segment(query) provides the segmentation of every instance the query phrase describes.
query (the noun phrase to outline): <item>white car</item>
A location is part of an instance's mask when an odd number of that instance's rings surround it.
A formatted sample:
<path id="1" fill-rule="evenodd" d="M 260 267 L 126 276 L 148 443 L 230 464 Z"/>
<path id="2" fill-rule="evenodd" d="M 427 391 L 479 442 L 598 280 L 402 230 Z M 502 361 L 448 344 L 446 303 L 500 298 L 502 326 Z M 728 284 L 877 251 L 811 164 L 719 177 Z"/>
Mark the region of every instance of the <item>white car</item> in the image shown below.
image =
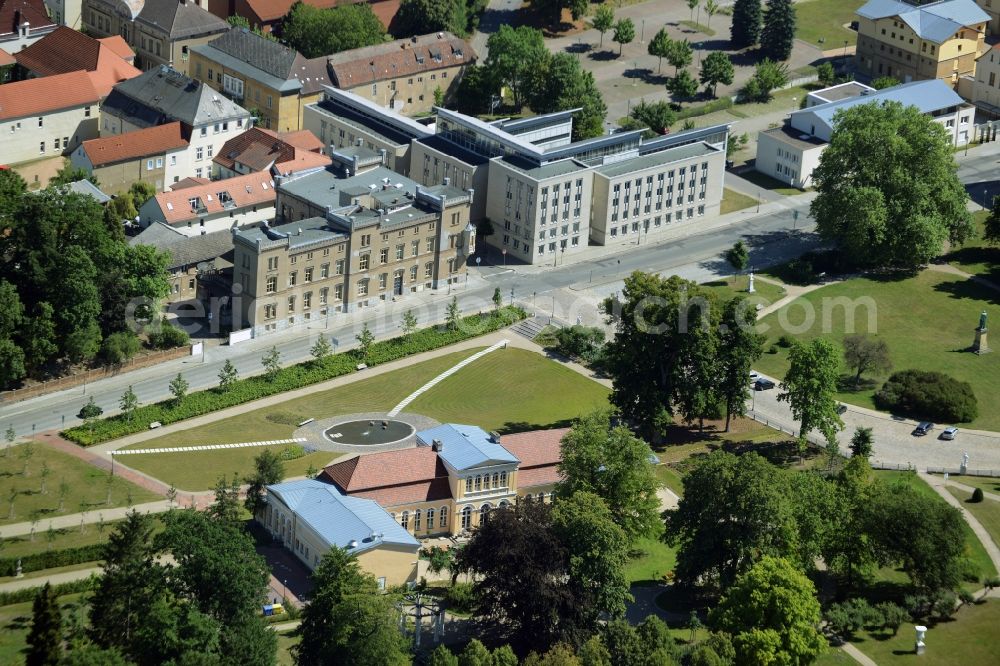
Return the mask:
<path id="1" fill-rule="evenodd" d="M 945 428 L 939 436 L 940 440 L 946 440 L 951 441 L 955 439 L 959 431 L 956 427 L 951 426 L 946 428 Z"/>

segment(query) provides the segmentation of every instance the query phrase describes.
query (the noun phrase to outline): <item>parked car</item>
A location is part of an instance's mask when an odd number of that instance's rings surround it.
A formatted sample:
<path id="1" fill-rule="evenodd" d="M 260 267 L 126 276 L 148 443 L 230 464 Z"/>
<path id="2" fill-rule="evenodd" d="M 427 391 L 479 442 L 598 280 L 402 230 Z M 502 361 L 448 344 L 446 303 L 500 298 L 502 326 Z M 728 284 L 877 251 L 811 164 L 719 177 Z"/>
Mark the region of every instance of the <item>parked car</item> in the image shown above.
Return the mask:
<path id="1" fill-rule="evenodd" d="M 920 422 L 916 427 L 912 433 L 915 436 L 924 436 L 930 432 L 934 428 L 934 424 L 930 422 Z"/>
<path id="2" fill-rule="evenodd" d="M 959 431 L 959 429 L 953 426 L 950 426 L 945 428 L 939 436 L 939 439 L 944 440 L 951 441 L 955 439 Z"/>
<path id="3" fill-rule="evenodd" d="M 754 383 L 754 390 L 758 391 L 762 391 L 772 389 L 775 387 L 775 383 L 771 380 L 764 378 L 758 378 Z"/>
<path id="4" fill-rule="evenodd" d="M 847 405 L 838 402 L 836 410 L 838 415 L 841 415 L 847 412 Z"/>

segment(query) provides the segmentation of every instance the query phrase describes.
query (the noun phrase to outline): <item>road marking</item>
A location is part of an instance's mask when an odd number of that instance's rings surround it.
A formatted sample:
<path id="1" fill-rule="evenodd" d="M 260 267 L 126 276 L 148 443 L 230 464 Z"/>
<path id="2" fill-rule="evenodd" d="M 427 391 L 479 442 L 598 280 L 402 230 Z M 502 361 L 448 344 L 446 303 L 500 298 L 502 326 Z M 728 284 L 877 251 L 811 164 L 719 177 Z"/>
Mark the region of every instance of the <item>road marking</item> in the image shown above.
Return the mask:
<path id="1" fill-rule="evenodd" d="M 222 444 L 201 445 L 186 447 L 156 448 L 142 449 L 123 449 L 112 452 L 114 456 L 138 454 L 161 453 L 181 453 L 185 452 L 230 449 L 301 443 L 308 440 L 303 437 L 297 438 L 239 443 Z"/>

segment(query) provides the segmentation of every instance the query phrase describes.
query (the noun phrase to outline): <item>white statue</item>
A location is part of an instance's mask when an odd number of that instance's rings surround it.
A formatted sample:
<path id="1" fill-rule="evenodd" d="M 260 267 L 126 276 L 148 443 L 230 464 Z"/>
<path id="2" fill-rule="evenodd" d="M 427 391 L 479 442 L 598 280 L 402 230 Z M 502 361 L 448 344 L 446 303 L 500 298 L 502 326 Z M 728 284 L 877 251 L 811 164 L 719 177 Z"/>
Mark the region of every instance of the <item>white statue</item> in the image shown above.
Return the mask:
<path id="1" fill-rule="evenodd" d="M 968 453 L 967 452 L 963 452 L 962 459 L 962 468 L 964 469 L 968 467 L 969 457 Z"/>
<path id="2" fill-rule="evenodd" d="M 752 294 L 755 293 L 754 280 L 754 274 L 752 269 L 749 274 L 749 278 L 748 293 Z"/>
<path id="3" fill-rule="evenodd" d="M 926 634 L 927 626 L 915 625 L 916 635 L 916 653 L 920 655 L 924 654 L 925 648 L 925 644 L 924 639 Z"/>

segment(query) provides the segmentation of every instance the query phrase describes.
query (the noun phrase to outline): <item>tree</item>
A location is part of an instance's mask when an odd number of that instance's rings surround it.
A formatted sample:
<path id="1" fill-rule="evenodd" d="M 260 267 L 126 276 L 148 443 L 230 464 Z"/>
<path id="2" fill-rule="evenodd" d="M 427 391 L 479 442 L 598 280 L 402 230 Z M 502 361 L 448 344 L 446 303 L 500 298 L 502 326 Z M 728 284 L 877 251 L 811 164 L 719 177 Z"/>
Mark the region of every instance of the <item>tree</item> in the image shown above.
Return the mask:
<path id="1" fill-rule="evenodd" d="M 765 56 L 776 61 L 783 61 L 788 60 L 791 54 L 795 36 L 796 20 L 796 13 L 791 0 L 768 0 L 763 20 L 763 27 L 760 38 L 761 49 Z"/>
<path id="2" fill-rule="evenodd" d="M 852 456 L 859 457 L 866 459 L 871 457 L 874 439 L 873 434 L 873 429 L 869 427 L 857 427 L 851 439 L 850 448 Z"/>
<path id="3" fill-rule="evenodd" d="M 691 12 L 690 16 L 690 20 L 693 21 L 694 19 L 694 11 L 699 5 L 701 0 L 687 0 L 687 4 Z"/>
<path id="4" fill-rule="evenodd" d="M 676 510 L 667 516 L 665 537 L 670 543 L 678 546 L 676 573 L 678 581 L 691 585 L 702 579 L 717 584 L 724 590 L 762 556 L 790 557 L 794 555 L 797 528 L 791 494 L 788 490 L 781 471 L 756 454 L 750 453 L 739 457 L 726 452 L 716 451 L 700 460 L 684 477 L 684 493 Z"/>
<path id="5" fill-rule="evenodd" d="M 713 51 L 706 56 L 702 62 L 700 74 L 699 78 L 700 82 L 710 88 L 712 96 L 715 97 L 717 93 L 717 87 L 720 83 L 726 85 L 732 85 L 734 78 L 734 66 L 729 56 L 725 53 L 721 51 Z"/>
<path id="6" fill-rule="evenodd" d="M 592 22 L 592 26 L 599 31 L 601 38 L 599 48 L 603 48 L 603 37 L 605 33 L 613 28 L 614 24 L 614 8 L 609 4 L 600 4 L 596 10 Z"/>
<path id="7" fill-rule="evenodd" d="M 762 15 L 761 0 L 736 0 L 733 7 L 731 34 L 730 42 L 735 49 L 740 49 L 756 45 L 760 39 L 762 27 Z"/>
<path id="8" fill-rule="evenodd" d="M 401 328 L 405 337 L 416 331 L 418 324 L 417 318 L 412 312 L 412 310 L 407 310 L 404 314 L 402 320 Z"/>
<path id="9" fill-rule="evenodd" d="M 12 384 L 26 375 L 24 351 L 9 339 L 0 339 L 0 384 L 7 386 Z"/>
<path id="10" fill-rule="evenodd" d="M 671 107 L 669 102 L 665 101 L 661 101 L 653 103 L 647 103 L 643 100 L 637 105 L 632 108 L 631 117 L 639 121 L 655 133 L 661 135 L 666 134 L 670 127 L 676 120 L 676 114 Z"/>
<path id="11" fill-rule="evenodd" d="M 130 384 L 121 397 L 119 403 L 120 412 L 125 415 L 126 419 L 131 422 L 132 416 L 138 405 L 138 399 L 131 385 Z"/>
<path id="12" fill-rule="evenodd" d="M 460 323 L 461 312 L 457 302 L 457 296 L 453 296 L 452 301 L 448 304 L 446 312 L 446 325 L 449 330 L 456 330 Z"/>
<path id="13" fill-rule="evenodd" d="M 876 78 L 871 81 L 870 86 L 875 89 L 879 90 L 896 86 L 902 83 L 897 79 L 890 76 L 882 76 Z"/>
<path id="14" fill-rule="evenodd" d="M 891 370 L 892 366 L 887 343 L 884 339 L 870 337 L 863 334 L 849 334 L 843 340 L 844 360 L 848 368 L 856 371 L 855 380 L 855 386 L 860 386 L 862 374 L 866 372 L 874 372 L 878 374 L 886 374 Z"/>
<path id="15" fill-rule="evenodd" d="M 650 55 L 658 58 L 658 67 L 657 74 L 661 72 L 662 59 L 670 55 L 673 43 L 668 34 L 665 28 L 661 28 L 650 41 L 647 47 L 647 51 Z"/>
<path id="16" fill-rule="evenodd" d="M 458 657 L 458 662 L 459 666 L 492 666 L 493 662 L 493 658 L 488 648 L 482 642 L 474 637 L 466 646 Z"/>
<path id="17" fill-rule="evenodd" d="M 267 486 L 279 483 L 285 478 L 285 470 L 281 457 L 271 449 L 266 449 L 254 458 L 254 473 L 244 478 L 244 482 L 248 484 L 244 505 L 251 515 L 256 517 L 258 513 L 265 506 L 264 491 Z"/>
<path id="18" fill-rule="evenodd" d="M 69 164 L 67 164 L 59 169 L 57 173 L 49 182 L 49 187 L 65 185 L 81 180 L 88 180 L 95 185 L 99 185 L 98 179 L 92 176 L 82 167 L 75 167 Z"/>
<path id="19" fill-rule="evenodd" d="M 721 7 L 715 0 L 707 0 L 705 4 L 705 11 L 708 17 L 706 23 L 706 27 L 710 28 L 711 19 L 714 15 L 720 11 Z"/>
<path id="20" fill-rule="evenodd" d="M 666 50 L 665 56 L 671 66 L 675 66 L 675 79 L 680 73 L 680 69 L 685 68 L 690 65 L 693 59 L 693 50 L 690 44 L 687 40 L 676 40 L 670 42 Z"/>
<path id="21" fill-rule="evenodd" d="M 502 305 L 503 300 L 501 291 L 499 287 L 496 287 L 493 294 L 492 299 L 494 306 L 495 311 L 498 311 Z"/>
<path id="22" fill-rule="evenodd" d="M 47 477 L 51 475 L 52 471 L 47 462 L 43 460 L 40 476 L 40 494 L 47 494 L 47 490 L 46 485 Z"/>
<path id="23" fill-rule="evenodd" d="M 175 378 L 170 381 L 169 385 L 169 389 L 174 399 L 175 406 L 179 406 L 183 401 L 189 388 L 189 383 L 184 378 L 182 374 L 178 373 Z"/>
<path id="24" fill-rule="evenodd" d="M 101 344 L 101 354 L 105 362 L 109 365 L 115 366 L 120 365 L 131 359 L 140 350 L 140 344 L 137 336 L 131 331 L 120 331 L 107 336 Z"/>
<path id="25" fill-rule="evenodd" d="M 755 65 L 755 71 L 753 76 L 747 83 L 741 92 L 741 96 L 748 101 L 754 101 L 765 102 L 771 99 L 771 94 L 773 90 L 780 88 L 788 82 L 788 68 L 786 64 L 766 58 Z"/>
<path id="26" fill-rule="evenodd" d="M 344 51 L 380 43 L 384 40 L 385 28 L 367 4 L 337 6 L 331 9 L 322 9 L 300 2 L 295 2 L 282 22 L 282 39 L 306 58 L 318 58 Z"/>
<path id="27" fill-rule="evenodd" d="M 467 5 L 463 0 L 403 0 L 393 21 L 393 35 L 398 38 L 448 31 L 460 36 L 464 36 L 468 28 Z"/>
<path id="28" fill-rule="evenodd" d="M 789 351 L 789 370 L 780 386 L 783 392 L 778 395 L 778 400 L 788 402 L 795 419 L 800 421 L 799 440 L 804 444 L 808 433 L 815 429 L 822 433 L 827 441 L 835 440 L 837 432 L 844 427 L 837 411 L 837 403 L 833 396 L 836 392 L 839 363 L 835 349 L 831 343 L 821 338 L 807 344 L 795 343 Z"/>
<path id="29" fill-rule="evenodd" d="M 560 53 L 546 59 L 535 75 L 535 79 L 527 101 L 534 112 L 546 113 L 575 108 L 582 109 L 574 116 L 573 139 L 577 140 L 599 136 L 603 133 L 603 123 L 607 110 L 602 97 L 590 72 L 584 70 L 576 57 L 567 53 Z"/>
<path id="30" fill-rule="evenodd" d="M 361 331 L 356 337 L 356 339 L 359 345 L 359 353 L 362 360 L 367 360 L 371 347 L 374 342 L 375 337 L 365 322 Z"/>
<path id="31" fill-rule="evenodd" d="M 274 345 L 262 358 L 262 365 L 265 371 L 265 377 L 269 382 L 273 382 L 276 378 L 281 369 L 281 362 L 280 353 Z"/>
<path id="32" fill-rule="evenodd" d="M 239 375 L 238 371 L 232 362 L 227 359 L 220 371 L 218 375 L 219 383 L 219 390 L 226 393 L 235 383 L 239 379 Z"/>
<path id="33" fill-rule="evenodd" d="M 796 663 L 810 663 L 826 650 L 826 641 L 818 629 L 821 615 L 813 584 L 808 578 L 783 559 L 766 556 L 740 577 L 710 613 L 709 622 L 717 629 L 732 634 L 739 664 Z"/>
<path id="34" fill-rule="evenodd" d="M 824 86 L 832 86 L 836 80 L 836 72 L 830 61 L 825 61 L 817 66 L 817 73 L 820 83 Z"/>
<path id="35" fill-rule="evenodd" d="M 625 425 L 612 425 L 610 412 L 606 410 L 591 413 L 577 420 L 561 442 L 560 480 L 555 490 L 560 498 L 568 498 L 579 492 L 594 493 L 605 501 L 615 521 L 622 529 L 631 543 L 637 538 L 658 533 L 660 529 L 659 502 L 657 495 L 658 482 L 649 459 L 652 454 L 647 444 L 634 436 Z"/>
<path id="36" fill-rule="evenodd" d="M 33 603 L 31 628 L 26 640 L 28 647 L 25 662 L 27 666 L 57 666 L 60 662 L 62 654 L 62 619 L 58 599 L 53 592 L 50 585 L 47 581 L 36 594 Z"/>
<path id="37" fill-rule="evenodd" d="M 983 239 L 988 243 L 992 245 L 1000 245 L 1000 196 L 994 196 L 991 203 L 991 209 L 989 214 L 984 221 L 984 226 Z"/>
<path id="38" fill-rule="evenodd" d="M 809 206 L 819 233 L 860 266 L 912 268 L 926 263 L 939 254 L 945 241 L 958 245 L 971 237 L 973 226 L 966 206 L 968 195 L 958 178 L 950 140 L 943 127 L 913 106 L 905 107 L 896 101 L 880 104 L 858 105 L 836 113 L 830 141 L 813 173 L 818 195 Z"/>
<path id="39" fill-rule="evenodd" d="M 313 573 L 314 590 L 309 603 L 303 608 L 301 623 L 295 632 L 301 641 L 291 649 L 298 666 L 318 666 L 330 663 L 331 655 L 337 655 L 338 662 L 351 666 L 360 666 L 368 664 L 384 664 L 388 666 L 403 666 L 410 663 L 406 640 L 398 630 L 399 622 L 393 595 L 380 594 L 375 579 L 361 569 L 355 558 L 339 548 L 332 548 L 325 555 Z"/>
<path id="40" fill-rule="evenodd" d="M 239 494 L 240 488 L 239 477 L 234 473 L 232 481 L 227 483 L 225 476 L 219 477 L 213 490 L 215 499 L 212 505 L 206 510 L 206 514 L 219 522 L 235 524 L 240 520 L 240 509 Z"/>
<path id="41" fill-rule="evenodd" d="M 484 65 L 490 79 L 500 85 L 509 88 L 515 108 L 520 109 L 530 96 L 532 80 L 549 58 L 549 53 L 544 44 L 542 32 L 524 25 L 514 28 L 505 24 L 487 40 L 488 55 Z"/>
<path id="42" fill-rule="evenodd" d="M 316 341 L 310 350 L 310 354 L 317 363 L 323 363 L 328 356 L 332 353 L 332 348 L 325 336 L 321 333 Z"/>
<path id="43" fill-rule="evenodd" d="M 427 666 L 459 666 L 459 658 L 452 653 L 444 644 L 440 644 L 431 652 Z"/>
<path id="44" fill-rule="evenodd" d="M 672 93 L 675 97 L 683 99 L 694 97 L 697 92 L 698 86 L 697 80 L 686 70 L 681 70 L 680 73 L 668 81 L 666 86 L 668 91 Z"/>
<path id="45" fill-rule="evenodd" d="M 757 313 L 751 302 L 743 297 L 737 297 L 730 300 L 724 305 L 719 332 L 717 364 L 718 391 L 726 409 L 726 422 L 725 429 L 728 433 L 732 416 L 746 416 L 746 404 L 750 389 L 747 379 L 753 364 L 761 357 L 764 347 L 764 336 L 756 332 Z"/>
<path id="46" fill-rule="evenodd" d="M 613 41 L 619 44 L 619 56 L 622 52 L 623 46 L 632 42 L 635 37 L 635 25 L 631 18 L 624 18 L 618 20 L 613 27 Z"/>
<path id="47" fill-rule="evenodd" d="M 745 269 L 749 263 L 749 251 L 744 242 L 740 239 L 726 252 L 725 257 L 728 263 L 733 267 L 735 271 L 741 271 Z"/>

